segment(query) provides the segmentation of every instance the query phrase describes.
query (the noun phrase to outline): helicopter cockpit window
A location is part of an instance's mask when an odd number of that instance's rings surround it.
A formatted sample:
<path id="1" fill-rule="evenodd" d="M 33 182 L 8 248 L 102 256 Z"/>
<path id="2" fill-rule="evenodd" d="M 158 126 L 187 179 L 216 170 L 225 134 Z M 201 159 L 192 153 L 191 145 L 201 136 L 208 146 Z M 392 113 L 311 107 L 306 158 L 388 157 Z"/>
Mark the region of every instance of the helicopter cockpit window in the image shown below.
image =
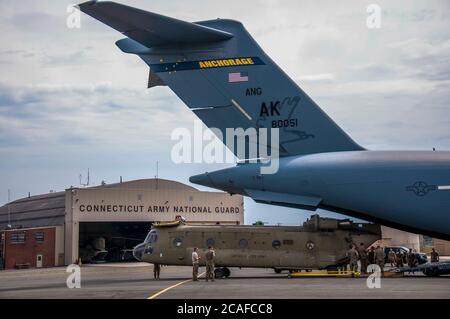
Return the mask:
<path id="1" fill-rule="evenodd" d="M 145 243 L 152 243 L 156 242 L 158 238 L 157 233 L 156 231 L 151 231 L 147 236 L 145 240 Z"/>

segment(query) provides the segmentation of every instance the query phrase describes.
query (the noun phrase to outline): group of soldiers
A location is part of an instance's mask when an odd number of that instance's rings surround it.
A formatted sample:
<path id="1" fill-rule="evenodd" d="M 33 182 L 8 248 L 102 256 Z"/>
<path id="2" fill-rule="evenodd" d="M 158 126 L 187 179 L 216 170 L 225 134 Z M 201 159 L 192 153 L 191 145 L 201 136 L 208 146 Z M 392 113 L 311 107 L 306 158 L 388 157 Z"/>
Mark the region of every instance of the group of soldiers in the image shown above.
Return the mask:
<path id="1" fill-rule="evenodd" d="M 357 272 L 358 270 L 358 261 L 360 261 L 361 269 L 361 273 L 367 273 L 367 269 L 369 265 L 374 264 L 378 265 L 383 272 L 385 262 L 384 255 L 384 251 L 382 247 L 378 245 L 376 248 L 372 246 L 368 251 L 363 242 L 359 244 L 361 245 L 358 246 L 354 244 L 350 246 L 350 249 L 348 250 L 346 255 L 349 261 L 349 265 L 350 271 Z"/>
<path id="2" fill-rule="evenodd" d="M 216 255 L 214 250 L 212 246 L 208 247 L 208 251 L 205 255 L 206 265 L 206 281 L 215 281 L 215 276 L 214 272 L 215 268 L 215 259 Z M 193 281 L 198 281 L 199 262 L 201 258 L 198 254 L 198 248 L 194 248 L 192 255 L 193 275 Z M 153 273 L 154 271 L 154 279 L 160 279 L 161 264 L 154 264 Z"/>
<path id="3" fill-rule="evenodd" d="M 216 254 L 212 246 L 209 246 L 208 249 L 207 253 L 205 254 L 206 272 L 206 282 L 210 281 L 208 280 L 215 281 L 215 272 L 214 274 L 215 266 L 215 260 Z M 200 258 L 197 252 L 199 248 L 194 248 L 194 250 L 192 254 L 193 274 L 193 281 L 198 281 L 198 276 L 199 264 Z"/>
<path id="4" fill-rule="evenodd" d="M 360 273 L 367 273 L 368 265 L 372 265 L 374 264 L 379 266 L 382 272 L 384 271 L 385 263 L 385 253 L 383 248 L 379 245 L 370 247 L 368 251 L 364 244 L 361 242 L 359 246 L 352 244 L 346 255 L 349 261 L 349 271 L 358 272 L 358 261 L 360 261 Z M 410 267 L 415 267 L 418 263 L 416 252 L 412 249 L 407 253 L 403 253 L 399 250 L 396 252 L 391 248 L 387 254 L 387 259 L 391 267 L 395 267 L 400 268 L 406 265 Z M 439 255 L 433 247 L 431 254 L 431 262 L 439 262 Z"/>
<path id="5" fill-rule="evenodd" d="M 400 251 L 396 252 L 392 249 L 390 249 L 387 255 L 388 259 L 389 262 L 391 267 L 396 267 L 400 268 L 404 266 L 404 265 L 408 265 L 410 267 L 415 267 L 418 263 L 418 261 L 414 250 L 409 250 L 411 251 L 405 254 L 404 254 Z"/>

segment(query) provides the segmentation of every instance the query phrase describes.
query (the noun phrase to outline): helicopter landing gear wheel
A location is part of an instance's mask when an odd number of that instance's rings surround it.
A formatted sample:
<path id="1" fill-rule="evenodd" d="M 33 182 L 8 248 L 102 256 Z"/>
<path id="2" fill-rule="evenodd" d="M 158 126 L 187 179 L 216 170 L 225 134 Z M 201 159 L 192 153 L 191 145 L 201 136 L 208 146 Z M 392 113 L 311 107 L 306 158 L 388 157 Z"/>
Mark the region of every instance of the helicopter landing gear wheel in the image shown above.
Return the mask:
<path id="1" fill-rule="evenodd" d="M 214 274 L 215 272 L 215 278 L 220 279 L 227 278 L 229 277 L 231 273 L 229 269 L 225 267 L 221 268 L 219 268 L 215 269 Z"/>

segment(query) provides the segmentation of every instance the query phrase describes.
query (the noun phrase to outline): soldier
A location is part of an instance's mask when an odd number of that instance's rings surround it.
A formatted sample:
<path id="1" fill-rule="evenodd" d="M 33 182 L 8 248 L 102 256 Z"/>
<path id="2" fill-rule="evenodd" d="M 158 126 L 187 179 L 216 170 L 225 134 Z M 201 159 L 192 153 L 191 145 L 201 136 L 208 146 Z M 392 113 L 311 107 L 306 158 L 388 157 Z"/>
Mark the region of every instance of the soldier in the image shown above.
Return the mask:
<path id="1" fill-rule="evenodd" d="M 154 274 L 154 279 L 160 279 L 160 273 L 161 265 L 159 264 L 154 264 L 153 270 Z"/>
<path id="2" fill-rule="evenodd" d="M 360 245 L 358 251 L 360 259 L 361 269 L 361 273 L 365 273 L 367 272 L 368 260 L 368 256 L 364 243 L 360 243 Z"/>
<path id="3" fill-rule="evenodd" d="M 403 263 L 403 264 L 407 265 L 408 263 L 408 253 L 402 253 L 403 261 L 402 259 Z"/>
<path id="4" fill-rule="evenodd" d="M 431 257 L 431 261 L 432 263 L 439 262 L 439 255 L 437 251 L 436 252 L 435 248 L 432 248 Z"/>
<path id="5" fill-rule="evenodd" d="M 214 272 L 215 266 L 215 257 L 216 255 L 214 250 L 212 246 L 208 246 L 208 251 L 205 256 L 206 260 L 206 280 L 207 282 L 210 278 L 212 280 L 210 281 L 215 281 L 215 276 Z"/>
<path id="6" fill-rule="evenodd" d="M 416 256 L 414 252 L 415 251 L 411 249 L 408 254 L 408 258 L 407 256 L 408 262 L 408 266 L 411 267 L 411 268 L 416 266 L 417 261 Z M 409 273 L 413 273 L 415 272 L 410 270 Z"/>
<path id="7" fill-rule="evenodd" d="M 391 249 L 390 248 L 388 255 L 388 259 L 391 265 L 391 267 L 395 267 L 396 257 L 395 252 Z"/>
<path id="8" fill-rule="evenodd" d="M 198 249 L 196 248 L 194 248 L 194 250 L 192 254 L 193 275 L 193 281 L 198 281 L 199 262 L 200 258 L 197 253 Z"/>
<path id="9" fill-rule="evenodd" d="M 378 245 L 375 251 L 375 260 L 376 264 L 380 267 L 381 272 L 384 273 L 384 266 L 385 258 L 384 249 Z"/>
<path id="10" fill-rule="evenodd" d="M 417 261 L 416 256 L 414 252 L 415 251 L 411 249 L 408 254 L 408 266 L 410 267 L 414 267 L 416 265 Z"/>
<path id="11" fill-rule="evenodd" d="M 351 245 L 349 250 L 347 252 L 347 256 L 350 260 L 350 264 L 349 262 L 350 267 L 350 271 L 355 272 L 357 271 L 358 265 L 357 263 L 359 258 L 358 259 L 359 255 L 358 252 L 355 247 L 355 245 Z"/>
<path id="12" fill-rule="evenodd" d="M 375 256 L 375 250 L 373 246 L 371 247 L 370 248 L 370 249 L 368 253 L 368 258 L 369 264 L 374 264 L 376 263 Z"/>
<path id="13" fill-rule="evenodd" d="M 396 255 L 396 265 L 398 268 L 402 268 L 403 266 L 403 260 L 404 258 L 402 252 L 399 250 Z"/>

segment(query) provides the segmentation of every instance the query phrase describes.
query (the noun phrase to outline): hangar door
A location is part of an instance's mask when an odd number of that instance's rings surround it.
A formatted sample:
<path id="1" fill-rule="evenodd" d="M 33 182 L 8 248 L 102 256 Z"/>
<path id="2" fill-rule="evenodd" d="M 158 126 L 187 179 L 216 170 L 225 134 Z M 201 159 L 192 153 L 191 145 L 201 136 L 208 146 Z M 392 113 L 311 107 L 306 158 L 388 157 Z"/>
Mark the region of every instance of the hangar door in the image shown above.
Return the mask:
<path id="1" fill-rule="evenodd" d="M 147 222 L 81 222 L 79 226 L 79 256 L 83 263 L 123 262 L 128 262 L 137 261 L 133 258 L 132 249 L 139 244 L 143 242 L 151 227 L 151 223 Z"/>

